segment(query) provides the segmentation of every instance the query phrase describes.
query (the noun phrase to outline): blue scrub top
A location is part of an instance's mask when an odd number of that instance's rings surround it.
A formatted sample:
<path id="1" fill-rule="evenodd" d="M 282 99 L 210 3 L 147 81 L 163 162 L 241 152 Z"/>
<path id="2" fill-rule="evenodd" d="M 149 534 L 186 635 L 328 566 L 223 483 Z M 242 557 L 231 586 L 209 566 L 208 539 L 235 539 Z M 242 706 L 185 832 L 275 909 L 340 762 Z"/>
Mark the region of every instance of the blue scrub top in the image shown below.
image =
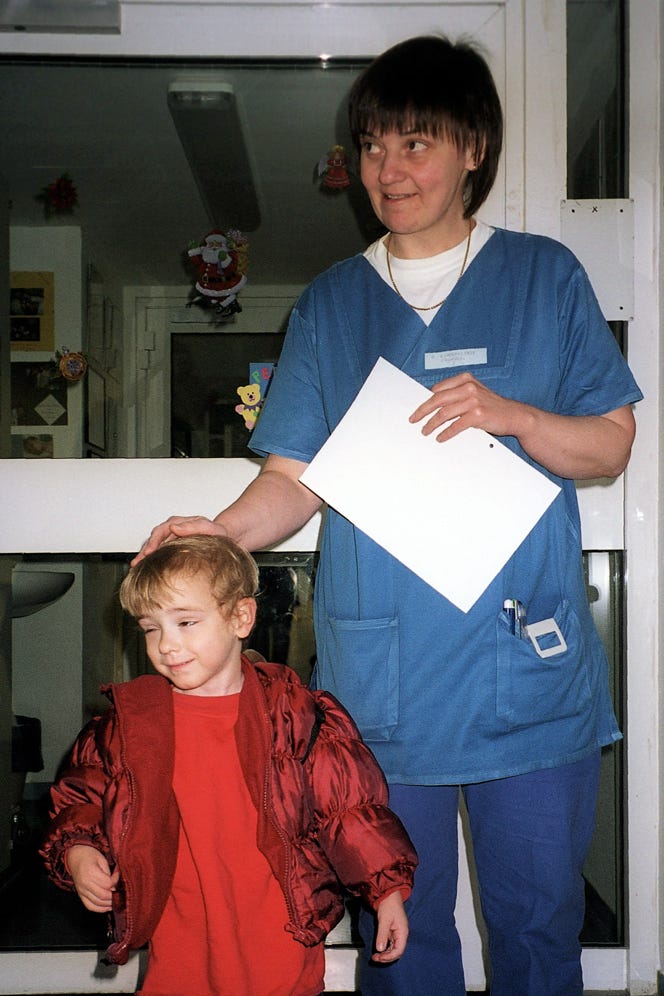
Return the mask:
<path id="1" fill-rule="evenodd" d="M 327 513 L 315 590 L 316 686 L 331 690 L 351 712 L 390 781 L 415 784 L 464 784 L 572 762 L 620 737 L 609 695 L 607 657 L 588 610 L 581 554 L 580 524 L 574 482 L 555 477 L 530 459 L 512 436 L 501 441 L 560 485 L 561 493 L 472 609 L 465 614 L 334 511 Z M 546 238 L 497 229 L 470 265 L 429 327 L 381 278 L 361 254 L 335 265 L 314 281 L 295 306 L 274 380 L 250 444 L 261 455 L 272 453 L 309 463 L 343 416 L 380 355 L 427 387 L 466 369 L 497 393 L 564 415 L 602 415 L 643 397 L 602 315 L 584 270 L 566 247 Z M 529 640 L 513 635 L 502 603 L 510 597 L 523 602 L 530 622 L 554 618 L 568 646 L 564 652 L 541 658 Z M 431 501 L 413 493 L 407 515 L 430 514 Z"/>

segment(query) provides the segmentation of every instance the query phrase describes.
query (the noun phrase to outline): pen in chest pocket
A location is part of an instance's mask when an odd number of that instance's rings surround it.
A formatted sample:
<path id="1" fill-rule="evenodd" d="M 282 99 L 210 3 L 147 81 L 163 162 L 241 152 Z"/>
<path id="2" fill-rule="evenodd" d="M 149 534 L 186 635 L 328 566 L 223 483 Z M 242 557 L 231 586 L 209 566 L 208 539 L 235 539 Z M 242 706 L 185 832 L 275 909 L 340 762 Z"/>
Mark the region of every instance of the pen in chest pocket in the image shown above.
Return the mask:
<path id="1" fill-rule="evenodd" d="M 514 635 L 523 638 L 527 635 L 526 612 L 525 606 L 517 599 L 509 598 L 504 600 L 503 608 L 507 615 L 510 626 L 510 632 Z"/>

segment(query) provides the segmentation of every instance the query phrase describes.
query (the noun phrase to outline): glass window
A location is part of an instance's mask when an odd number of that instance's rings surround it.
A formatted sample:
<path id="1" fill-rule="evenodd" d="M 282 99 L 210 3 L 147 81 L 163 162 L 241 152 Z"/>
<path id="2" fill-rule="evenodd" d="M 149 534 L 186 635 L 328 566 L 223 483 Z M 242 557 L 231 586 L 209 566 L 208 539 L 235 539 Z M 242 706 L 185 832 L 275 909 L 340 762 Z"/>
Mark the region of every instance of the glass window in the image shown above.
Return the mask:
<path id="1" fill-rule="evenodd" d="M 568 0 L 567 7 L 567 194 L 570 199 L 619 198 L 627 196 L 626 7 L 624 0 Z M 625 944 L 624 793 L 625 749 L 622 741 L 603 751 L 596 830 L 585 871 L 587 910 L 581 941 L 589 946 Z M 609 656 L 612 694 L 619 723 L 624 730 L 625 655 L 623 641 L 625 607 L 622 552 L 586 552 L 585 559 L 590 607 Z M 627 322 L 609 323 L 623 351 L 626 347 Z"/>

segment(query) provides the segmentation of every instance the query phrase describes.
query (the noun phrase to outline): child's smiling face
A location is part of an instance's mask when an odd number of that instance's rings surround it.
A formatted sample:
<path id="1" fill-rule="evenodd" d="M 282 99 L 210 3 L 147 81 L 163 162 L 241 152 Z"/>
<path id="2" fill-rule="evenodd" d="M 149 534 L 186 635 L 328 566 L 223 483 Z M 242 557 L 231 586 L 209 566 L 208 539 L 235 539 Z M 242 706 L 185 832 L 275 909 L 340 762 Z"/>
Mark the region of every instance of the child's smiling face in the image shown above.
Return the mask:
<path id="1" fill-rule="evenodd" d="M 154 668 L 163 675 L 182 693 L 206 696 L 228 695 L 240 691 L 242 684 L 241 653 L 242 641 L 251 631 L 255 622 L 256 604 L 254 598 L 240 598 L 230 613 L 213 596 L 208 578 L 198 575 L 187 577 L 175 577 L 161 595 L 160 603 L 137 620 L 145 635 L 147 654 Z"/>

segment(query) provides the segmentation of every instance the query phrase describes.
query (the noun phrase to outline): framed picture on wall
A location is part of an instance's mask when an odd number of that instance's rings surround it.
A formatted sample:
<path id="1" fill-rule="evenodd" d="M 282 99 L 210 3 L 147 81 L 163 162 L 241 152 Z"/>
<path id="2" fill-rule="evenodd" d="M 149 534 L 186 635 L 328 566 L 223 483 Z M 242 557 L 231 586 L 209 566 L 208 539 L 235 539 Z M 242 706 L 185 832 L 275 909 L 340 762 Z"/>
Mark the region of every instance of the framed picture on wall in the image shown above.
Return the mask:
<path id="1" fill-rule="evenodd" d="M 11 416 L 13 425 L 22 426 L 60 426 L 68 424 L 68 411 L 66 383 L 54 362 L 36 362 L 23 360 L 11 362 Z"/>
<path id="2" fill-rule="evenodd" d="M 11 435 L 11 455 L 13 459 L 22 458 L 53 458 L 54 454 L 54 438 L 52 434 L 39 434 L 35 433 L 26 435 L 22 434 Z"/>
<path id="3" fill-rule="evenodd" d="M 12 272 L 10 276 L 10 299 L 9 303 L 11 348 L 15 350 L 54 351 L 54 274 L 50 272 Z"/>

